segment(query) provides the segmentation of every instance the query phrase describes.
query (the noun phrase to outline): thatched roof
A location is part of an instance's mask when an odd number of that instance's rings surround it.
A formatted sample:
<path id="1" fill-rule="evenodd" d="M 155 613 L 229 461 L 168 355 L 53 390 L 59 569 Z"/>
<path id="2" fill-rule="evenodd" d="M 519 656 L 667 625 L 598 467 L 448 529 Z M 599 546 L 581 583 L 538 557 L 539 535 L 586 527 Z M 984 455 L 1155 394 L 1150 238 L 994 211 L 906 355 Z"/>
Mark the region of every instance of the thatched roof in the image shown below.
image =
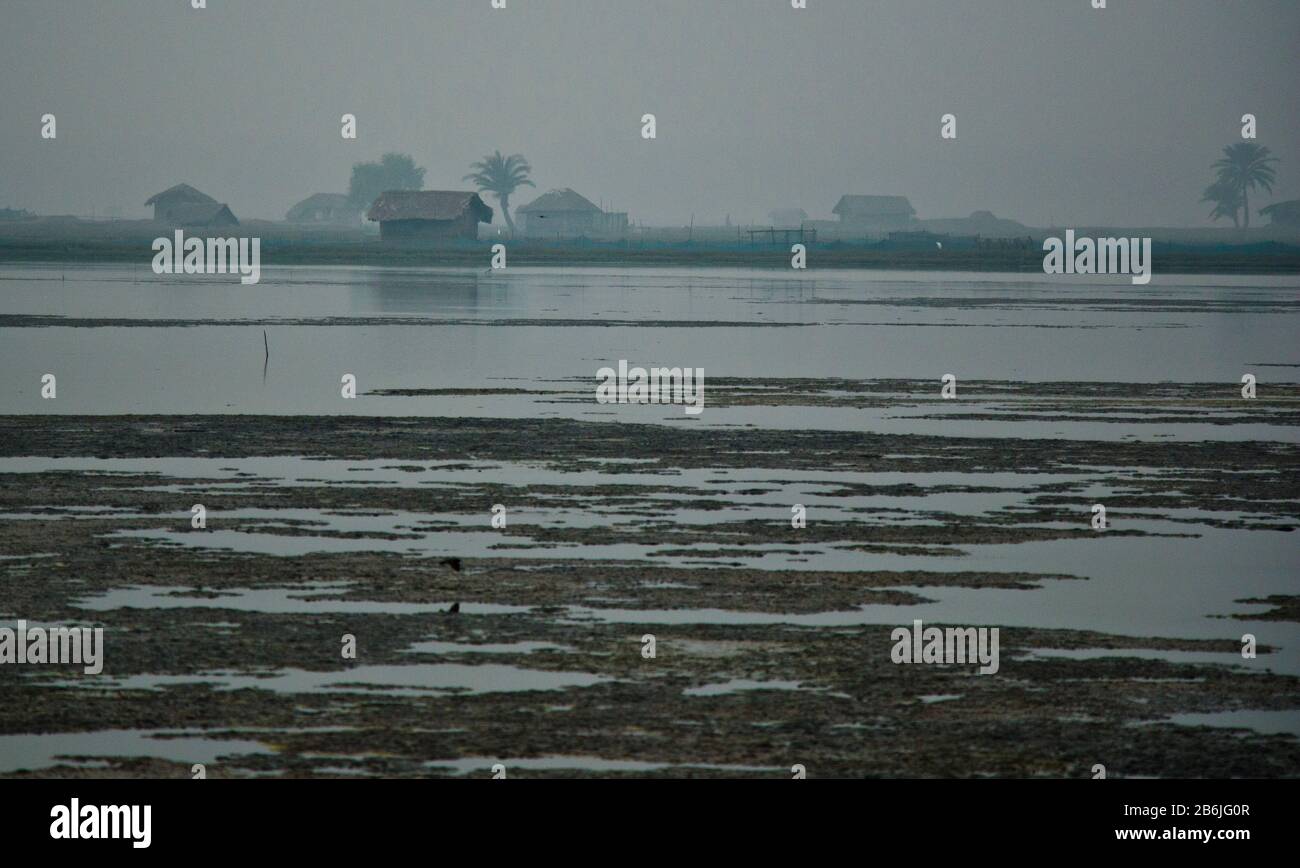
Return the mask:
<path id="1" fill-rule="evenodd" d="M 1269 216 L 1274 223 L 1292 223 L 1300 220 L 1300 200 L 1288 200 L 1272 204 L 1258 210 L 1259 214 Z"/>
<path id="2" fill-rule="evenodd" d="M 887 216 L 903 216 L 910 217 L 916 213 L 905 196 L 855 195 L 843 195 L 831 213 L 838 214 L 850 214 L 856 216 L 882 217 Z"/>
<path id="3" fill-rule="evenodd" d="M 344 194 L 328 193 L 316 193 L 294 205 L 286 214 L 286 221 L 294 222 L 320 211 L 345 213 L 352 210 L 348 196 Z"/>
<path id="4" fill-rule="evenodd" d="M 581 195 L 568 188 L 552 190 L 540 196 L 529 203 L 517 209 L 517 213 L 524 214 L 538 212 L 590 212 L 599 213 L 601 209 Z"/>
<path id="5" fill-rule="evenodd" d="M 958 236 L 1013 237 L 1024 237 L 1032 233 L 1025 225 L 1017 221 L 996 217 L 992 212 L 979 209 L 966 218 L 935 218 L 918 221 L 919 227 L 930 231 Z"/>
<path id="6" fill-rule="evenodd" d="M 216 204 L 215 199 L 185 183 L 181 183 L 152 196 L 144 204 L 149 206 L 161 201 L 172 200 L 179 202 L 209 203 Z"/>
<path id="7" fill-rule="evenodd" d="M 493 215 L 492 209 L 484 203 L 477 193 L 461 191 L 421 191 L 401 190 L 384 192 L 372 204 L 366 214 L 367 219 L 380 222 L 395 220 L 455 220 L 468 212 L 476 216 L 478 222 L 491 223 Z"/>
<path id="8" fill-rule="evenodd" d="M 167 222 L 178 225 L 193 226 L 202 226 L 226 224 L 237 225 L 238 221 L 230 210 L 227 205 L 214 202 L 209 203 L 196 202 L 180 204 L 170 209 L 168 213 Z"/>

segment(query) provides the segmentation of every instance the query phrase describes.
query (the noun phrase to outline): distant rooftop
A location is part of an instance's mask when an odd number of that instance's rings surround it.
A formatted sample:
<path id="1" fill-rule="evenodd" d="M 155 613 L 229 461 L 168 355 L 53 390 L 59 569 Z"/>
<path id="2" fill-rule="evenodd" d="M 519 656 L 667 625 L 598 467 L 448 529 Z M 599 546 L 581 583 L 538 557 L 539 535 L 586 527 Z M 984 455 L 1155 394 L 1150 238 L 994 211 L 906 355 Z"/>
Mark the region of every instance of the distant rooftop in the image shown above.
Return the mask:
<path id="1" fill-rule="evenodd" d="M 468 209 L 472 209 L 480 222 L 491 223 L 493 210 L 484 203 L 477 193 L 469 191 L 430 191 L 398 190 L 384 192 L 376 199 L 367 212 L 366 217 L 372 221 L 408 220 L 413 219 L 436 220 L 453 220 L 462 216 Z"/>
<path id="2" fill-rule="evenodd" d="M 571 189 L 565 188 L 552 190 L 540 196 L 529 203 L 517 209 L 517 213 L 550 212 L 601 212 L 599 207 Z"/>
<path id="3" fill-rule="evenodd" d="M 1268 215 L 1276 222 L 1293 222 L 1300 218 L 1300 200 L 1287 200 L 1272 204 L 1263 208 L 1259 209 L 1258 213 L 1262 215 Z"/>
<path id="4" fill-rule="evenodd" d="M 180 202 L 211 203 L 215 204 L 216 200 L 210 196 L 185 183 L 180 183 L 152 196 L 144 203 L 147 207 L 160 201 L 169 200 Z"/>
<path id="5" fill-rule="evenodd" d="M 351 208 L 349 198 L 346 194 L 332 193 L 318 193 L 312 195 L 293 206 L 286 215 L 286 221 L 295 222 L 320 211 L 345 213 L 350 212 L 359 213 Z"/>
<path id="6" fill-rule="evenodd" d="M 843 195 L 831 213 L 840 214 L 848 214 L 859 216 L 911 216 L 916 213 L 906 196 L 874 195 Z"/>

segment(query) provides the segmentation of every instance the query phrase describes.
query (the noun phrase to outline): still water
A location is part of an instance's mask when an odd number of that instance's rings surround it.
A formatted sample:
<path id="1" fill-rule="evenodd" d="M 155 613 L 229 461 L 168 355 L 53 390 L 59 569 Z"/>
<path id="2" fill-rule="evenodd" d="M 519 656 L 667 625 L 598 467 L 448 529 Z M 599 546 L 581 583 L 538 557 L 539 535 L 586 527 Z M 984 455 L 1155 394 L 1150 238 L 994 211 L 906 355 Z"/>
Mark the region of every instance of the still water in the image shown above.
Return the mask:
<path id="1" fill-rule="evenodd" d="M 1223 382 L 1228 397 L 1247 369 L 1267 383 L 1296 380 L 1300 282 L 1296 277 L 1157 275 L 1149 286 L 1133 286 L 1121 278 L 1050 280 L 1043 275 L 838 271 L 791 274 L 770 271 L 639 269 L 511 269 L 507 272 L 330 267 L 266 268 L 259 285 L 245 286 L 226 276 L 176 278 L 153 275 L 146 266 L 7 266 L 0 270 L 0 368 L 5 371 L 0 413 L 248 413 L 613 418 L 614 412 L 593 400 L 597 369 L 628 358 L 630 364 L 703 367 L 707 378 L 910 378 L 935 381 L 949 371 L 964 380 L 1160 382 Z M 1058 436 L 1108 439 L 1130 433 L 1104 422 L 961 421 L 910 419 L 906 406 L 887 411 L 816 407 L 717 407 L 687 419 L 679 406 L 619 406 L 617 419 L 700 425 L 745 425 L 991 436 Z M 1287 427 L 1173 424 L 1161 433 L 1182 439 L 1295 439 Z M 367 392 L 392 389 L 530 390 L 534 393 L 385 397 Z M 57 401 L 41 400 L 39 383 L 46 372 L 58 376 Z M 357 399 L 342 399 L 339 380 L 347 372 L 357 377 Z M 535 393 L 540 390 L 587 393 L 590 401 Z"/>

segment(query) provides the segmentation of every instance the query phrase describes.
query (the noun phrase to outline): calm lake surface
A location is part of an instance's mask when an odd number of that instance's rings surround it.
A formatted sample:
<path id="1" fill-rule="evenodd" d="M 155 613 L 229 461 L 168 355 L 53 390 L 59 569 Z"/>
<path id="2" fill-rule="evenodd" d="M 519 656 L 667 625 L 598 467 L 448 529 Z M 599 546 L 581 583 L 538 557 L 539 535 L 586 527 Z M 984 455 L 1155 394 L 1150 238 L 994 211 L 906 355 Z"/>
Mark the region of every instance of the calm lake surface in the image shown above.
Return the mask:
<path id="1" fill-rule="evenodd" d="M 1299 368 L 1300 280 L 1293 277 L 1156 275 L 1149 287 L 1133 286 L 1124 278 L 1059 281 L 1036 275 L 859 271 L 792 273 L 727 270 L 510 269 L 503 273 L 334 267 L 264 269 L 260 285 L 243 286 L 229 276 L 171 278 L 138 266 L 6 266 L 0 270 L 0 362 L 6 374 L 0 413 L 256 413 L 531 417 L 540 415 L 692 424 L 865 430 L 980 436 L 1123 437 L 1125 426 L 1100 423 L 913 420 L 905 408 L 887 412 L 818 407 L 716 407 L 690 418 L 678 407 L 601 406 L 593 400 L 597 369 L 626 358 L 631 365 L 701 366 L 710 377 L 904 378 L 976 380 L 1156 382 L 1222 382 L 1231 398 L 1244 371 L 1255 373 L 1263 390 L 1269 381 L 1294 381 Z M 1197 439 L 1295 439 L 1292 427 L 1173 424 L 1161 435 Z M 367 391 L 394 389 L 589 389 L 586 401 L 531 395 L 374 396 Z M 36 315 L 94 327 L 10 327 Z M 57 401 L 40 399 L 40 377 L 47 372 L 58 376 Z M 342 399 L 339 379 L 347 372 L 357 376 L 357 399 Z M 971 408 L 946 401 L 944 409 L 958 415 Z M 271 348 L 265 370 L 264 329 Z"/>

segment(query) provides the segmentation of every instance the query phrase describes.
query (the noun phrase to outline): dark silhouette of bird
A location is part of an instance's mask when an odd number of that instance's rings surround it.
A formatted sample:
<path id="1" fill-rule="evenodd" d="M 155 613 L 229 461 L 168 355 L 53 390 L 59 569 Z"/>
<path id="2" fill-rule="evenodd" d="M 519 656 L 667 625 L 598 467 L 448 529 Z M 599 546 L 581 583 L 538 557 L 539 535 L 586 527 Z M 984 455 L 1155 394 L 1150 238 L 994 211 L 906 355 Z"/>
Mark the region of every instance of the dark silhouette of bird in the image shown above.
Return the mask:
<path id="1" fill-rule="evenodd" d="M 443 558 L 439 563 L 450 567 L 455 572 L 460 572 L 462 568 L 462 561 L 460 557 Z"/>
<path id="2" fill-rule="evenodd" d="M 459 614 L 460 610 L 460 602 L 455 602 L 446 610 L 446 614 L 453 614 L 451 615 Z"/>

